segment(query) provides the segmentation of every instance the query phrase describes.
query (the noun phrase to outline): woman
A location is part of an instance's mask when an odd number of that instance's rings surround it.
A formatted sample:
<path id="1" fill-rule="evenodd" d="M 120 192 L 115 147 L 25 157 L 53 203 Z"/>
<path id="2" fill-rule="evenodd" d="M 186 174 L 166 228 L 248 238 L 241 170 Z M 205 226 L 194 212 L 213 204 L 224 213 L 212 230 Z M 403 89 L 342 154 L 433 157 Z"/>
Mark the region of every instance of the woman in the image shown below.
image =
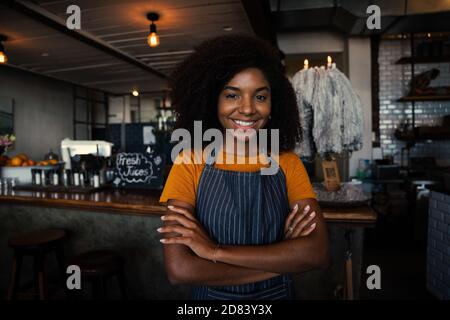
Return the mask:
<path id="1" fill-rule="evenodd" d="M 167 204 L 168 212 L 161 218 L 166 224 L 157 230 L 164 235 L 163 239 L 166 271 L 171 284 L 193 284 L 192 299 L 293 299 L 291 274 L 326 267 L 328 263 L 328 243 L 326 227 L 307 174 L 299 158 L 292 151 L 300 138 L 299 118 L 294 91 L 283 73 L 277 51 L 261 40 L 244 35 L 232 35 L 217 38 L 204 42 L 175 72 L 172 84 L 172 102 L 178 114 L 177 127 L 186 129 L 194 136 L 194 121 L 201 121 L 203 129 L 233 130 L 233 138 L 223 140 L 223 149 L 202 163 L 182 163 L 173 165 L 160 200 Z M 241 132 L 264 129 L 279 129 L 279 168 L 274 175 L 261 175 L 262 169 L 270 165 L 273 156 L 259 157 L 251 156 L 248 137 Z M 233 139 L 243 141 L 245 148 L 243 152 L 234 146 Z M 230 164 L 221 161 L 230 153 L 235 162 Z M 186 156 L 193 159 L 192 153 Z"/>

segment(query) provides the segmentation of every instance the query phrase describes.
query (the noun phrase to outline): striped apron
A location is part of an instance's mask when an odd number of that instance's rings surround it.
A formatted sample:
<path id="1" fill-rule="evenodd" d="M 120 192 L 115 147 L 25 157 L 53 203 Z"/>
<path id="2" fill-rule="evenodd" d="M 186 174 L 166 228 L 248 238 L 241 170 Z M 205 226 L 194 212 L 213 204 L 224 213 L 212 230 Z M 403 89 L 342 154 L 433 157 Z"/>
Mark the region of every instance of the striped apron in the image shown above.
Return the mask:
<path id="1" fill-rule="evenodd" d="M 290 210 L 287 196 L 286 179 L 281 169 L 275 175 L 262 175 L 258 172 L 238 172 L 214 168 L 214 159 L 209 158 L 201 174 L 196 201 L 196 214 L 198 219 L 213 240 L 222 245 L 263 245 L 281 241 L 284 235 L 284 224 Z M 293 293 L 292 278 L 287 275 L 282 275 L 270 279 L 258 282 L 231 286 L 193 286 L 192 291 L 192 298 L 201 300 L 220 299 L 243 300 L 258 300 L 293 299 Z"/>

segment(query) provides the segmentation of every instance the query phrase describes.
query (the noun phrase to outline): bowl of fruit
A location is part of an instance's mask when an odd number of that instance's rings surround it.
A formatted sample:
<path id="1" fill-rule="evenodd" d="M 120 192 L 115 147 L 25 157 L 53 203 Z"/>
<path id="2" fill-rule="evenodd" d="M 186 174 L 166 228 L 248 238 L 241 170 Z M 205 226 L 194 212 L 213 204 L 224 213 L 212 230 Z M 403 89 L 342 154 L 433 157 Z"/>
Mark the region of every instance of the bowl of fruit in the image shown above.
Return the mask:
<path id="1" fill-rule="evenodd" d="M 64 164 L 55 159 L 38 161 L 31 159 L 24 153 L 20 153 L 12 157 L 9 157 L 4 155 L 0 156 L 0 178 L 14 178 L 18 179 L 18 184 L 31 184 L 32 178 L 31 170 L 34 169 L 50 170 L 54 169 L 58 169 Z"/>

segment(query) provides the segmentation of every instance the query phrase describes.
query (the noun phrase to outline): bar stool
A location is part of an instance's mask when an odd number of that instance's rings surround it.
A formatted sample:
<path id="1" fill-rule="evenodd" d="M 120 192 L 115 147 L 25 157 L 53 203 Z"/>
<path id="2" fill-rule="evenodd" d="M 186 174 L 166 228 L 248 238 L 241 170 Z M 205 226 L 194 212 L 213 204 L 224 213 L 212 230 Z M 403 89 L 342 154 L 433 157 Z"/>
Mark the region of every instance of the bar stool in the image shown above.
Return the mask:
<path id="1" fill-rule="evenodd" d="M 63 279 L 64 271 L 64 255 L 62 247 L 62 239 L 66 236 L 66 232 L 61 229 L 50 229 L 24 233 L 9 239 L 8 244 L 14 251 L 13 262 L 10 286 L 8 294 L 8 300 L 16 299 L 20 288 L 20 274 L 24 256 L 32 256 L 34 261 L 34 288 L 36 296 L 43 300 L 48 298 L 48 287 L 46 270 L 45 265 L 46 258 L 49 253 L 55 252 L 60 272 L 61 280 Z"/>
<path id="2" fill-rule="evenodd" d="M 123 299 L 127 299 L 124 268 L 125 260 L 117 251 L 102 249 L 104 250 L 98 250 L 86 252 L 78 255 L 69 260 L 68 265 L 75 265 L 79 267 L 81 272 L 81 279 L 92 284 L 93 290 L 93 295 L 94 299 L 106 299 L 107 296 L 106 291 L 106 280 L 115 276 L 117 279 L 122 298 Z"/>

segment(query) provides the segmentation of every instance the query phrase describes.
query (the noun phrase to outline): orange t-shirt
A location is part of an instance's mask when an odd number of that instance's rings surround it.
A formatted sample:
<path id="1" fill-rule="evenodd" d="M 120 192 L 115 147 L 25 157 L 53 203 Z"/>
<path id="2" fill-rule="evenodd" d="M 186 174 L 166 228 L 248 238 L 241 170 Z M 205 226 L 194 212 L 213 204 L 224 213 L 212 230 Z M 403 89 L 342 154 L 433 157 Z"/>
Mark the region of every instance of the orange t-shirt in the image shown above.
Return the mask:
<path id="1" fill-rule="evenodd" d="M 187 203 L 195 207 L 197 192 L 201 174 L 205 164 L 195 164 L 193 153 L 191 153 L 190 158 L 192 162 L 187 164 L 186 163 L 174 164 L 171 169 L 159 201 L 164 203 L 171 199 L 182 201 Z M 301 199 L 312 198 L 316 199 L 316 195 L 313 190 L 311 183 L 303 164 L 298 156 L 292 152 L 285 152 L 280 154 L 278 161 L 280 169 L 282 170 L 286 178 L 286 184 L 289 204 Z M 226 164 L 224 159 L 219 156 L 214 166 L 218 169 L 245 172 L 253 172 L 258 171 L 263 167 L 268 167 L 268 164 L 259 163 L 251 164 L 250 157 L 242 158 L 245 164 L 232 164 Z M 177 158 L 184 157 L 182 153 Z"/>

